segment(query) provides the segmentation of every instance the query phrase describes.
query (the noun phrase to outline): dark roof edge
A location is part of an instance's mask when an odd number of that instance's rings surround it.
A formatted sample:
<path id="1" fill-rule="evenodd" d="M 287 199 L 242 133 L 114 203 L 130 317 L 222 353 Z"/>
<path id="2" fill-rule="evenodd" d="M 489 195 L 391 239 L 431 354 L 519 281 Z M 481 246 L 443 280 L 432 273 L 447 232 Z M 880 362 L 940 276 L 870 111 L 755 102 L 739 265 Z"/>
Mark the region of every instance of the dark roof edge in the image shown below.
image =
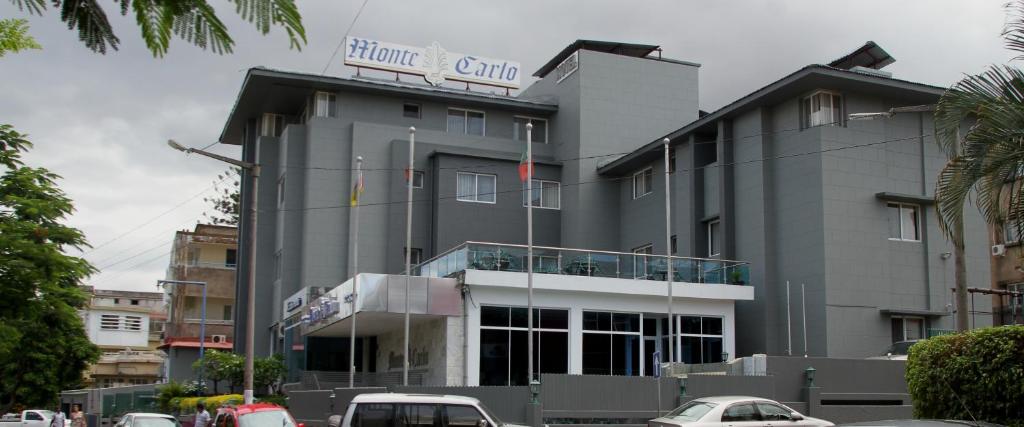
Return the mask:
<path id="1" fill-rule="evenodd" d="M 224 142 L 224 140 L 231 122 L 239 106 L 241 99 L 246 87 L 248 86 L 250 78 L 255 70 L 259 70 L 262 68 L 256 67 L 252 67 L 247 70 L 245 78 L 243 80 L 242 84 L 237 93 L 235 101 L 225 121 L 218 139 L 218 143 L 225 144 L 236 145 L 234 144 Z"/>
<path id="2" fill-rule="evenodd" d="M 791 83 L 796 80 L 814 72 L 819 72 L 840 77 L 850 77 L 870 80 L 881 83 L 902 85 L 909 89 L 918 90 L 940 96 L 947 90 L 946 88 L 904 80 L 840 69 L 825 65 L 813 64 L 804 67 L 794 72 L 728 104 L 676 130 L 654 140 L 598 168 L 598 174 L 607 173 L 622 165 L 641 153 L 662 146 L 664 137 L 674 140 L 689 133 L 698 128 L 720 119 L 725 116 L 743 108 L 748 104 L 765 95 Z"/>
<path id="3" fill-rule="evenodd" d="M 617 42 L 582 39 L 577 39 L 559 52 L 532 74 L 535 77 L 543 78 L 574 52 L 581 49 L 588 50 L 603 51 L 596 49 L 587 49 L 587 45 L 598 46 L 606 46 L 615 45 L 618 47 L 628 47 L 636 49 L 640 51 L 646 50 L 647 52 L 641 57 L 645 57 L 661 47 L 656 45 Z M 631 57 L 636 55 L 627 55 Z"/>

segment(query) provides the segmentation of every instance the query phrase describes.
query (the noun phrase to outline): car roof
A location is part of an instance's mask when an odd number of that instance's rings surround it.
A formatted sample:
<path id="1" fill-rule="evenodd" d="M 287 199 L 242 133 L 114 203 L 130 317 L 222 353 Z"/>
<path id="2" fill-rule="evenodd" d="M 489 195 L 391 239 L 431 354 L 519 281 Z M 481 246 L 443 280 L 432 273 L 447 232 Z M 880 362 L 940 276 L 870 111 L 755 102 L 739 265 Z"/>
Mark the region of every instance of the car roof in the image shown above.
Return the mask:
<path id="1" fill-rule="evenodd" d="M 352 399 L 352 403 L 428 403 L 451 404 L 479 404 L 479 400 L 475 398 L 455 395 L 420 394 L 402 393 L 368 393 L 358 395 Z"/>
<path id="2" fill-rule="evenodd" d="M 732 403 L 736 402 L 757 400 L 758 401 L 773 401 L 770 399 L 758 397 L 746 396 L 709 396 L 707 397 L 701 397 L 693 400 L 698 401 L 716 403 Z"/>
<path id="3" fill-rule="evenodd" d="M 239 415 L 241 415 L 258 412 L 277 410 L 286 410 L 282 407 L 271 403 L 255 403 L 251 404 L 247 404 L 218 408 L 218 412 L 222 411 L 229 412 L 234 412 Z"/>
<path id="4" fill-rule="evenodd" d="M 150 417 L 163 418 L 176 419 L 172 415 L 157 413 L 129 413 L 124 415 L 125 417 L 129 416 L 138 417 Z"/>

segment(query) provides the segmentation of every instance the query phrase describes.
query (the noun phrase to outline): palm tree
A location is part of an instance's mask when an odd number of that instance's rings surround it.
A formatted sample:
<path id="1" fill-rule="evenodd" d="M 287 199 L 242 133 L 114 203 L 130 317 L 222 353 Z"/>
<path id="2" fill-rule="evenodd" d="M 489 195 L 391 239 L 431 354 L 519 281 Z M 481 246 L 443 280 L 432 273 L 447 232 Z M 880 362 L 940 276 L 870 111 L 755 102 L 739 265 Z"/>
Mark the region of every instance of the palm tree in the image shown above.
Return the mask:
<path id="1" fill-rule="evenodd" d="M 1000 228 L 1011 225 L 1017 230 L 1024 230 L 1024 126 L 1024 71 L 1008 65 L 993 65 L 984 73 L 966 77 L 947 90 L 937 104 L 935 115 L 936 139 L 950 159 L 940 173 L 936 186 L 936 205 L 941 228 L 953 242 L 957 251 L 956 264 L 957 330 L 966 330 L 967 318 L 967 296 L 963 257 L 964 239 L 963 233 L 964 209 L 966 203 L 972 199 L 988 223 Z M 1022 54 L 1013 59 L 1024 59 L 1024 1 L 1018 0 L 1006 6 L 1011 19 L 1004 28 L 1002 35 L 1008 48 Z"/>
<path id="2" fill-rule="evenodd" d="M 115 0 L 122 15 L 133 14 L 147 47 L 155 57 L 161 57 L 167 53 L 172 35 L 201 48 L 208 49 L 218 54 L 231 53 L 234 43 L 225 25 L 216 14 L 213 7 L 205 0 Z M 21 9 L 40 16 L 50 3 L 60 11 L 60 18 L 72 30 L 77 30 L 80 41 L 88 48 L 97 53 L 104 54 L 110 49 L 117 50 L 120 42 L 98 0 L 10 0 Z M 291 47 L 297 49 L 306 43 L 305 31 L 297 8 L 293 0 L 228 0 L 242 18 L 254 24 L 262 34 L 267 34 L 272 26 L 283 27 L 289 38 Z"/>

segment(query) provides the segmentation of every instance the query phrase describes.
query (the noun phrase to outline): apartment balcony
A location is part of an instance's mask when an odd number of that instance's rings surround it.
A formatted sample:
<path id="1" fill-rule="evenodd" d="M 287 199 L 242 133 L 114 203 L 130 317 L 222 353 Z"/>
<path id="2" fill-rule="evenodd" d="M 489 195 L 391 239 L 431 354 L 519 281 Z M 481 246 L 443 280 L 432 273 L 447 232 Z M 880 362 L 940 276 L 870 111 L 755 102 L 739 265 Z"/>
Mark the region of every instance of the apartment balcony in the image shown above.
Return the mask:
<path id="1" fill-rule="evenodd" d="M 749 282 L 749 263 L 739 261 L 640 254 L 538 246 L 534 246 L 534 273 L 655 281 L 667 281 L 669 260 L 671 260 L 673 282 L 689 283 L 743 285 Z M 448 277 L 456 273 L 467 270 L 518 272 L 527 272 L 527 247 L 523 245 L 502 244 L 478 242 L 466 242 L 415 267 L 412 274 L 429 277 Z"/>
<path id="2" fill-rule="evenodd" d="M 172 264 L 168 269 L 168 278 L 175 280 L 196 281 L 207 283 L 207 297 L 226 298 L 235 298 L 235 285 L 236 269 L 234 264 L 190 262 Z M 202 288 L 197 286 L 180 286 L 173 290 L 175 294 L 194 296 L 202 296 Z"/>
<path id="3" fill-rule="evenodd" d="M 200 332 L 200 320 L 196 319 L 188 319 L 183 322 L 167 323 L 164 335 L 164 340 L 172 339 L 189 338 L 198 339 Z M 210 341 L 213 335 L 224 335 L 229 342 L 233 336 L 234 328 L 232 321 L 216 320 L 207 319 L 205 327 L 205 336 L 207 341 Z"/>

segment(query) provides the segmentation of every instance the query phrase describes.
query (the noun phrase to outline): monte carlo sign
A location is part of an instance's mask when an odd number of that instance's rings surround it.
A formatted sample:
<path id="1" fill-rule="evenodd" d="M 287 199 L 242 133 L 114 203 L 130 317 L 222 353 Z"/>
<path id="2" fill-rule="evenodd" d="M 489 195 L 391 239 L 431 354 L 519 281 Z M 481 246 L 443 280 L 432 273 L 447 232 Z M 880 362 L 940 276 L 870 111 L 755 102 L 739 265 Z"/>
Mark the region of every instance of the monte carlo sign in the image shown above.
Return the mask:
<path id="1" fill-rule="evenodd" d="M 408 46 L 357 37 L 349 36 L 346 40 L 346 51 L 344 63 L 347 65 L 423 76 L 428 83 L 437 87 L 447 80 L 459 81 L 515 89 L 520 88 L 520 64 L 517 62 L 449 52 L 442 48 L 436 41 L 426 48 Z"/>

